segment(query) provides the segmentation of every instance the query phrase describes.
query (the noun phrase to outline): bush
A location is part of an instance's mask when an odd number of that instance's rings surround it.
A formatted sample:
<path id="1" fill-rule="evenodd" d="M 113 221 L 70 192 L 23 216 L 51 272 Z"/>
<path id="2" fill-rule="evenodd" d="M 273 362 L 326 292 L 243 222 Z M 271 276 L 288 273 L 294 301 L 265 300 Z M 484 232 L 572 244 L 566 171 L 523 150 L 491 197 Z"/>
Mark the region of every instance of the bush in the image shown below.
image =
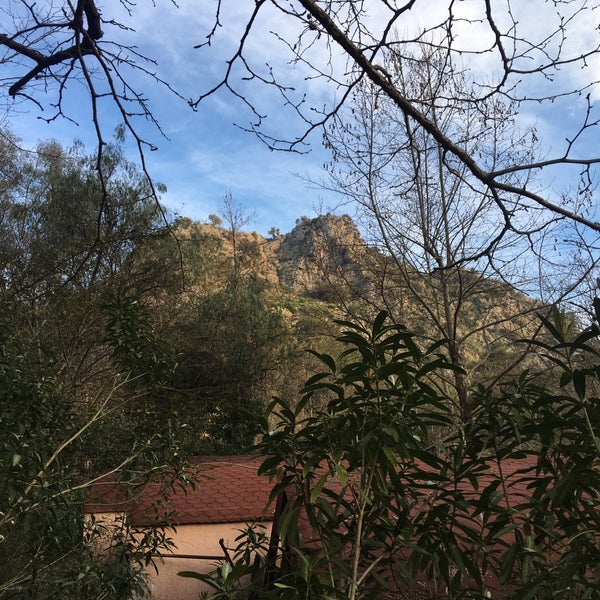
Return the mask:
<path id="1" fill-rule="evenodd" d="M 279 530 L 281 541 L 277 557 L 267 554 L 259 573 L 248 550 L 248 535 L 242 535 L 233 567 L 201 579 L 212 581 L 216 598 L 375 598 L 382 589 L 394 589 L 409 594 L 417 581 L 426 582 L 431 596 L 481 598 L 492 596 L 492 588 L 511 598 L 595 598 L 600 580 L 600 517 L 597 507 L 600 494 L 600 402 L 596 396 L 600 375 L 597 325 L 576 333 L 569 319 L 555 309 L 552 320 L 542 319 L 553 342 L 537 343 L 539 359 L 555 366 L 549 382 L 541 386 L 536 375 L 526 371 L 508 385 L 473 391 L 473 420 L 457 427 L 450 413 L 451 402 L 431 382 L 454 368 L 441 352 L 443 342 L 421 350 L 412 334 L 397 325 L 386 325 L 386 314 L 380 313 L 371 328 L 343 321 L 345 329 L 339 340 L 346 348 L 339 358 L 317 355 L 326 369 L 307 380 L 300 402 L 293 408 L 276 398 L 262 421 L 263 436 L 256 448 L 265 458 L 260 471 L 274 479 L 272 501 L 286 499 Z M 329 402 L 325 411 L 311 408 L 312 396 L 326 392 Z"/>

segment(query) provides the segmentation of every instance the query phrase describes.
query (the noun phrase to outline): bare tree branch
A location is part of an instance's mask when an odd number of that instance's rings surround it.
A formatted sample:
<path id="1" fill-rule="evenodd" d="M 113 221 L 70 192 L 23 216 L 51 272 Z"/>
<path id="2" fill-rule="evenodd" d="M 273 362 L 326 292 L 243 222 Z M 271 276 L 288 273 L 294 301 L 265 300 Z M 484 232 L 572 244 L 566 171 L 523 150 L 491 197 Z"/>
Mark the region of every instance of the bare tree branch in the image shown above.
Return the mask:
<path id="1" fill-rule="evenodd" d="M 593 190 L 594 167 L 600 163 L 600 156 L 581 154 L 582 145 L 600 124 L 593 100 L 599 79 L 591 70 L 592 61 L 600 60 L 600 41 L 594 30 L 578 31 L 598 7 L 594 0 L 559 1 L 542 6 L 537 30 L 524 30 L 521 7 L 508 1 L 499 6 L 488 0 L 479 0 L 469 4 L 448 0 L 445 6 L 430 7 L 419 0 L 384 0 L 374 1 L 256 0 L 242 20 L 232 20 L 222 0 L 217 0 L 205 38 L 195 46 L 199 51 L 213 46 L 223 29 L 234 35 L 234 49 L 226 59 L 221 76 L 187 104 L 197 111 L 206 99 L 225 90 L 250 112 L 251 122 L 237 127 L 254 134 L 272 150 L 304 152 L 313 133 L 326 127 L 350 100 L 357 86 L 367 78 L 442 149 L 447 157 L 465 166 L 471 175 L 483 185 L 503 216 L 505 232 L 491 238 L 486 253 L 491 253 L 509 231 L 526 233 L 514 217 L 515 204 L 527 199 L 531 209 L 547 212 L 547 223 L 559 218 L 578 224 L 597 234 L 600 226 L 592 210 L 579 210 L 549 186 L 537 186 L 536 173 L 550 174 L 563 167 L 580 167 L 577 191 Z M 5 59 L 15 67 L 22 58 L 35 64 L 11 83 L 8 92 L 41 103 L 31 87 L 38 79 L 57 88 L 56 114 L 48 118 L 67 117 L 62 109 L 67 80 L 82 77 L 90 92 L 92 116 L 98 142 L 99 166 L 104 143 L 100 99 L 110 98 L 136 142 L 142 165 L 146 170 L 144 152 L 156 148 L 138 133 L 137 118 L 149 120 L 162 132 L 143 93 L 134 88 L 126 70 L 136 70 L 176 94 L 167 77 L 161 77 L 152 62 L 133 47 L 105 39 L 109 26 L 127 31 L 132 28 L 101 16 L 93 0 L 78 0 L 75 6 L 50 7 L 45 14 L 38 5 L 12 0 L 4 13 L 13 19 L 12 31 L 4 24 L 0 45 L 12 54 Z M 390 52 L 408 62 L 416 44 L 425 44 L 443 54 L 448 65 L 472 65 L 483 74 L 473 81 L 471 89 L 454 98 L 445 96 L 442 87 L 436 93 L 436 104 L 459 102 L 475 106 L 490 100 L 516 104 L 517 109 L 533 102 L 544 106 L 572 98 L 586 97 L 587 106 L 578 127 L 566 134 L 563 152 L 532 161 L 515 161 L 508 158 L 495 165 L 465 149 L 452 131 L 444 133 L 427 115 L 425 98 L 404 96 L 382 65 Z M 281 132 L 267 130 L 267 119 L 271 109 L 253 94 L 260 88 L 275 91 L 281 105 L 297 119 Z M 317 102 L 287 74 L 293 70 L 307 82 L 320 81 L 332 91 L 328 102 Z M 269 34 L 280 42 L 290 61 L 278 56 L 264 62 L 254 43 Z M 569 75 L 590 70 L 589 74 L 569 81 Z M 526 174 L 523 185 L 512 176 Z M 132 20 L 134 7 L 124 4 Z M 101 68 L 92 78 L 91 65 Z M 276 24 L 267 32 L 264 21 Z"/>
<path id="2" fill-rule="evenodd" d="M 441 131 L 431 121 L 400 93 L 390 80 L 365 56 L 363 52 L 352 43 L 337 26 L 327 13 L 312 0 L 300 0 L 300 2 L 313 16 L 375 85 L 385 92 L 404 113 L 415 121 L 440 144 L 442 148 L 456 156 L 471 172 L 476 178 L 489 187 L 498 206 L 504 209 L 503 202 L 499 192 L 506 192 L 528 198 L 547 209 L 586 226 L 600 233 L 600 223 L 588 219 L 559 205 L 548 200 L 524 187 L 515 186 L 498 180 L 497 175 L 487 172 L 479 166 L 472 156 L 458 146 Z M 582 161 L 577 164 L 591 164 L 591 161 Z M 600 159 L 594 159 L 593 162 L 600 162 Z"/>

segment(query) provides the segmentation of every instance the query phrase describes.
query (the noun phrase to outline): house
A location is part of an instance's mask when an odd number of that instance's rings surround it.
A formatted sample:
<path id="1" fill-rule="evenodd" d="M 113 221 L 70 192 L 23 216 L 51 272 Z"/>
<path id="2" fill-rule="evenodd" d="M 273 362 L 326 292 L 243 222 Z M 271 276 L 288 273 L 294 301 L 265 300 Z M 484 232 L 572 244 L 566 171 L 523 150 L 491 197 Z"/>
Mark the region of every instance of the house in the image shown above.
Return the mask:
<path id="1" fill-rule="evenodd" d="M 237 456 L 233 457 L 212 457 L 196 459 L 193 464 L 195 487 L 171 492 L 163 504 L 154 502 L 161 492 L 159 483 L 148 483 L 135 500 L 123 503 L 115 502 L 114 491 L 99 495 L 86 505 L 86 511 L 110 522 L 126 509 L 128 521 L 139 529 L 152 524 L 162 511 L 175 526 L 173 536 L 174 548 L 157 559 L 157 571 L 149 569 L 149 582 L 153 600 L 197 600 L 200 592 L 211 589 L 197 580 L 179 577 L 180 571 L 208 572 L 228 558 L 228 552 L 236 546 L 236 538 L 249 522 L 263 525 L 267 537 L 277 541 L 276 503 L 269 501 L 273 483 L 257 472 L 263 457 Z M 532 493 L 529 485 L 537 476 L 535 459 L 529 456 L 517 459 L 505 458 L 500 466 L 492 461 L 475 476 L 461 477 L 454 491 L 433 486 L 431 495 L 426 491 L 423 497 L 423 505 L 414 509 L 421 514 L 444 501 L 447 494 L 459 494 L 464 505 L 457 522 L 476 529 L 480 523 L 481 511 L 498 502 L 506 506 L 517 528 L 531 525 L 528 504 Z M 445 597 L 439 582 L 423 572 L 414 582 L 415 589 L 410 598 Z M 506 597 L 506 591 L 489 572 L 484 578 L 486 588 L 496 600 Z M 498 550 L 506 549 L 513 543 L 514 535 L 508 523 L 499 523 L 500 536 L 495 538 L 501 545 Z M 317 543 L 307 523 L 302 523 L 303 544 Z M 497 497 L 494 491 L 500 483 L 507 488 L 507 496 Z M 431 540 L 437 539 L 437 524 L 432 521 Z M 431 482 L 423 481 L 420 488 L 427 490 Z M 330 481 L 333 491 L 340 482 Z M 419 462 L 425 473 L 431 468 Z M 440 532 L 446 523 L 439 521 Z M 391 595 L 391 587 L 388 598 L 405 597 Z M 496 551 L 492 546 L 486 551 Z M 406 560 L 412 555 L 403 555 Z"/>
<path id="2" fill-rule="evenodd" d="M 264 525 L 269 536 L 275 510 L 274 505 L 267 507 L 272 485 L 266 477 L 258 475 L 257 470 L 262 461 L 260 457 L 243 456 L 195 458 L 191 469 L 194 486 L 169 492 L 167 502 L 157 504 L 156 499 L 161 497 L 161 484 L 149 482 L 135 499 L 120 501 L 114 485 L 102 490 L 98 490 L 85 506 L 85 512 L 106 523 L 111 523 L 126 511 L 129 524 L 139 529 L 154 523 L 161 510 L 169 514 L 167 519 L 175 528 L 169 535 L 174 543 L 172 551 L 163 553 L 155 561 L 155 567 L 148 567 L 149 585 L 153 600 L 198 600 L 200 592 L 211 589 L 198 580 L 179 577 L 179 571 L 208 572 L 225 559 L 225 548 L 232 549 L 236 544 L 235 539 L 249 522 Z"/>

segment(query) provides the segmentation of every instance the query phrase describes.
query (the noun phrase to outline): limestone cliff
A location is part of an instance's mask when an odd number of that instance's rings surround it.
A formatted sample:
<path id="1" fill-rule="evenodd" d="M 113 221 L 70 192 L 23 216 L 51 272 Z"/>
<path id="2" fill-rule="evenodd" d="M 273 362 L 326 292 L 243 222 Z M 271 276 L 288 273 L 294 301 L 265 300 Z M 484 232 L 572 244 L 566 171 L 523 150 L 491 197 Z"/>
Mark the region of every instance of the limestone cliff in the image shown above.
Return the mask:
<path id="1" fill-rule="evenodd" d="M 321 299 L 328 299 L 334 293 L 337 286 L 356 288 L 365 291 L 368 286 L 368 279 L 361 266 L 364 261 L 360 260 L 365 251 L 365 245 L 355 224 L 349 216 L 337 216 L 329 214 L 312 219 L 304 218 L 299 219 L 295 228 L 289 233 L 282 236 L 274 250 L 277 267 L 278 280 L 283 287 L 297 293 L 306 294 Z"/>

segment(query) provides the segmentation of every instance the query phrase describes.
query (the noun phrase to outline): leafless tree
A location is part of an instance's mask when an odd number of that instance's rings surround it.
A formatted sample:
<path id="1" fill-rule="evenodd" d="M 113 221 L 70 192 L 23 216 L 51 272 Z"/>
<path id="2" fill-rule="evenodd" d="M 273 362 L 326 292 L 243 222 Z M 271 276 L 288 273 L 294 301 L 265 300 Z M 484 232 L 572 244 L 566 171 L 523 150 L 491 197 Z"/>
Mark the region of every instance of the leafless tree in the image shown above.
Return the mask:
<path id="1" fill-rule="evenodd" d="M 135 46 L 127 47 L 116 40 L 103 41 L 104 29 L 113 31 L 127 29 L 127 25 L 102 17 L 93 0 L 33 3 L 23 0 L 11 1 L 0 9 L 0 48 L 1 82 L 8 97 L 26 99 L 45 113 L 39 118 L 49 122 L 62 118 L 73 121 L 72 116 L 65 109 L 66 98 L 80 82 L 88 92 L 92 119 L 97 140 L 97 168 L 102 185 L 106 185 L 103 164 L 103 152 L 112 132 L 106 133 L 102 118 L 109 108 L 118 110 L 121 131 L 128 131 L 136 142 L 142 167 L 158 203 L 158 195 L 146 168 L 145 150 L 156 150 L 155 145 L 140 136 L 136 120 L 141 118 L 151 122 L 163 133 L 148 104 L 145 94 L 135 89 L 129 79 L 134 71 L 141 72 L 153 82 L 163 85 L 177 96 L 176 90 L 154 72 L 156 61 L 141 54 Z"/>
<path id="2" fill-rule="evenodd" d="M 225 196 L 222 202 L 221 211 L 221 215 L 226 225 L 228 235 L 232 250 L 232 281 L 236 280 L 240 273 L 240 260 L 239 237 L 241 230 L 248 225 L 254 220 L 255 216 L 253 212 L 248 213 L 241 204 L 236 201 L 230 190 Z"/>
<path id="3" fill-rule="evenodd" d="M 452 160 L 470 173 L 500 211 L 503 221 L 496 238 L 515 233 L 530 233 L 514 215 L 514 206 L 528 202 L 529 210 L 539 212 L 546 223 L 562 220 L 577 223 L 592 232 L 600 232 L 594 199 L 594 169 L 600 158 L 589 141 L 600 124 L 593 101 L 598 88 L 597 68 L 600 46 L 594 0 L 561 0 L 527 3 L 448 0 L 435 6 L 422 0 L 259 0 L 248 4 L 248 12 L 242 21 L 232 16 L 223 0 L 214 0 L 214 18 L 203 39 L 198 39 L 197 51 L 209 53 L 222 35 L 239 40 L 231 54 L 224 58 L 222 77 L 200 92 L 189 104 L 196 109 L 211 95 L 227 90 L 249 108 L 253 120 L 247 127 L 272 148 L 300 151 L 312 132 L 327 124 L 350 99 L 355 88 L 367 80 L 397 106 L 415 132 L 423 132 Z M 79 76 L 89 90 L 100 150 L 103 144 L 99 100 L 109 98 L 115 103 L 127 128 L 136 136 L 141 156 L 149 144 L 136 135 L 135 117 L 154 119 L 144 96 L 126 76 L 135 68 L 168 87 L 169 83 L 158 75 L 153 63 L 123 41 L 122 30 L 136 27 L 135 6 L 123 1 L 128 22 L 116 22 L 108 11 L 101 15 L 92 0 L 38 4 L 11 0 L 2 11 L 1 58 L 8 94 L 41 103 L 40 88 L 55 90 L 55 117 L 61 115 L 68 81 Z M 565 131 L 562 147 L 541 153 L 542 158 L 528 161 L 521 155 L 494 164 L 486 155 L 472 154 L 451 131 L 443 131 L 428 115 L 418 98 L 406 96 L 382 66 L 384 52 L 392 48 L 401 61 L 413 55 L 416 46 L 424 43 L 440 51 L 452 64 L 467 63 L 475 74 L 470 91 L 446 100 L 472 104 L 499 99 L 513 103 L 515 110 L 541 110 L 546 106 L 577 111 L 578 120 L 571 131 Z M 268 130 L 265 117 L 270 107 L 261 105 L 256 86 L 275 90 L 296 118 L 296 132 L 288 120 L 285 133 Z M 284 52 L 268 58 L 256 51 L 256 42 L 273 35 L 289 58 L 287 63 L 281 59 Z M 571 193 L 560 193 L 546 182 L 570 177 L 574 193 L 591 200 L 588 205 L 570 204 Z M 321 96 L 311 96 L 315 81 L 330 85 L 331 101 L 324 104 Z M 197 60 L 191 52 L 185 59 Z"/>
<path id="4" fill-rule="evenodd" d="M 530 302 L 519 303 L 511 284 L 531 284 L 521 279 L 529 271 L 517 268 L 527 251 L 538 247 L 535 218 L 518 201 L 514 203 L 512 220 L 529 233 L 525 238 L 506 228 L 506 224 L 492 196 L 461 161 L 446 153 L 425 130 L 417 128 L 378 87 L 367 81 L 356 87 L 346 109 L 338 112 L 324 130 L 325 144 L 333 151 L 326 187 L 340 194 L 344 206 L 352 205 L 370 244 L 379 247 L 380 265 L 372 265 L 369 270 L 382 279 L 377 287 L 381 301 L 395 319 L 420 330 L 429 341 L 445 340 L 451 363 L 470 372 L 454 371 L 452 385 L 463 419 L 469 419 L 468 383 L 482 382 L 481 373 L 491 354 L 508 340 L 498 332 L 511 321 L 509 337 L 523 337 L 531 332 L 517 331 L 528 326 L 535 306 Z M 498 150 L 510 149 L 511 159 L 531 160 L 537 146 L 530 132 L 520 133 L 510 103 L 491 98 L 475 103 L 446 100 L 466 96 L 472 85 L 466 70 L 459 71 L 443 52 L 424 44 L 413 57 L 397 57 L 392 49 L 385 58 L 384 66 L 395 86 L 406 98 L 414 98 L 427 118 L 445 135 L 453 135 L 470 155 L 483 157 L 496 166 L 505 160 Z M 525 182 L 516 174 L 513 184 L 522 186 Z"/>
<path id="5" fill-rule="evenodd" d="M 261 111 L 252 104 L 258 122 L 251 128 L 267 143 L 276 148 L 297 149 L 311 130 L 327 123 L 350 98 L 354 89 L 366 79 L 392 100 L 416 130 L 422 130 L 447 154 L 463 165 L 485 188 L 502 213 L 505 233 L 520 230 L 520 224 L 512 217 L 515 201 L 529 200 L 531 208 L 559 218 L 571 219 L 596 231 L 600 228 L 592 211 L 576 210 L 535 183 L 521 184 L 527 177 L 514 181 L 513 175 L 544 172 L 560 166 L 570 165 L 578 169 L 578 187 L 581 195 L 593 189 L 592 167 L 600 160 L 598 156 L 579 157 L 580 143 L 599 123 L 591 99 L 597 85 L 596 74 L 588 66 L 595 62 L 599 49 L 598 35 L 591 32 L 594 4 L 586 1 L 545 3 L 534 7 L 535 21 L 522 21 L 518 8 L 505 1 L 492 7 L 490 0 L 470 3 L 448 1 L 439 13 L 419 1 L 397 2 L 364 2 L 300 0 L 296 2 L 270 2 L 258 1 L 245 27 L 237 52 L 229 59 L 223 79 L 194 102 L 194 107 L 223 86 L 250 103 L 250 99 L 233 78 L 241 65 L 246 79 L 265 82 L 277 86 L 285 101 L 299 116 L 305 127 L 300 135 L 291 140 L 268 135 L 262 127 Z M 524 162 L 522 155 L 498 165 L 470 153 L 450 131 L 445 133 L 427 115 L 418 98 L 405 96 L 379 63 L 385 50 L 392 48 L 400 59 L 414 55 L 415 45 L 427 44 L 445 54 L 449 61 L 465 60 L 480 67 L 481 76 L 473 81 L 472 89 L 455 98 L 446 99 L 476 104 L 485 100 L 500 98 L 514 103 L 516 110 L 530 103 L 541 105 L 585 97 L 580 112 L 580 121 L 574 132 L 566 132 L 564 147 L 557 155 Z M 321 110 L 280 80 L 273 69 L 261 70 L 245 59 L 245 50 L 258 22 L 259 13 L 275 8 L 299 25 L 298 36 L 292 39 L 279 38 L 289 51 L 292 62 L 302 64 L 313 78 L 324 78 L 336 87 L 337 101 Z M 560 77 L 562 71 L 580 69 L 587 73 L 579 80 Z M 214 28 L 207 37 L 206 44 L 211 44 L 221 24 L 218 12 Z M 583 36 L 579 26 L 584 26 L 590 35 Z M 402 37 L 397 34 L 401 28 L 410 32 Z M 348 60 L 340 61 L 340 51 Z"/>

